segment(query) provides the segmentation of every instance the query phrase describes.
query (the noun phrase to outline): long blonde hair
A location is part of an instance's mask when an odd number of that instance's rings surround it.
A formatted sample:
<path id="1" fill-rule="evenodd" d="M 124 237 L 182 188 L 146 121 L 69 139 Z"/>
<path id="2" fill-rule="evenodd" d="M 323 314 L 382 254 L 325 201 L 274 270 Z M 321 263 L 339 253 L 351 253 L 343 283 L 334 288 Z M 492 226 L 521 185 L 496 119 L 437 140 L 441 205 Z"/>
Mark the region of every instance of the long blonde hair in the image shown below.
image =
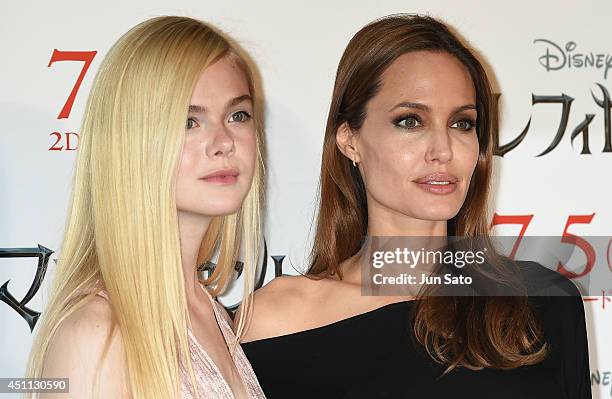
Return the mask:
<path id="1" fill-rule="evenodd" d="M 64 237 L 48 303 L 38 327 L 28 365 L 27 376 L 40 378 L 47 349 L 60 323 L 83 305 L 104 287 L 109 294 L 114 318 L 110 336 L 120 327 L 129 373 L 129 388 L 134 398 L 166 398 L 179 396 L 180 390 L 180 363 L 185 361 L 193 387 L 197 390 L 189 353 L 187 330 L 188 316 L 180 251 L 175 190 L 177 167 L 183 144 L 184 128 L 193 88 L 203 70 L 221 57 L 231 57 L 244 71 L 254 101 L 257 130 L 257 160 L 252 186 L 240 210 L 234 214 L 213 219 L 202 243 L 199 262 L 208 259 L 218 250 L 219 256 L 216 269 L 205 283 L 211 287 L 213 296 L 222 293 L 231 282 L 240 246 L 245 246 L 243 311 L 238 322 L 238 339 L 242 333 L 251 301 L 254 268 L 258 257 L 264 165 L 261 102 L 254 83 L 254 71 L 247 56 L 229 39 L 215 29 L 199 21 L 184 17 L 164 16 L 150 19 L 137 25 L 119 39 L 102 62 L 91 89 L 82 125 L 70 206 L 67 217 Z"/>

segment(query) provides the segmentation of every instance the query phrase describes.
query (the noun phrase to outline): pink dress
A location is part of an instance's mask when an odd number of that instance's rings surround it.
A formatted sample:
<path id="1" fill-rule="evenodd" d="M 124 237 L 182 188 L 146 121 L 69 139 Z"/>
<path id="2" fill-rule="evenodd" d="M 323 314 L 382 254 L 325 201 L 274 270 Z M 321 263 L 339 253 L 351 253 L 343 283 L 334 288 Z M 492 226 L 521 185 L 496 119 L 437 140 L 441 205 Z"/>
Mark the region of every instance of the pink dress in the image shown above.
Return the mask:
<path id="1" fill-rule="evenodd" d="M 206 398 L 221 399 L 234 399 L 233 393 L 217 366 L 198 342 L 192 331 L 188 328 L 189 345 L 193 370 L 199 392 Z M 266 398 L 258 382 L 254 372 L 239 344 L 234 352 L 233 357 L 237 371 L 243 382 L 248 398 Z M 216 321 L 221 331 L 228 348 L 234 339 L 235 335 L 229 323 L 221 313 L 220 305 L 203 286 L 203 290 L 212 303 Z M 191 399 L 195 398 L 190 382 L 188 372 L 185 367 L 181 367 L 181 399 Z M 108 300 L 108 293 L 104 290 L 97 294 Z"/>

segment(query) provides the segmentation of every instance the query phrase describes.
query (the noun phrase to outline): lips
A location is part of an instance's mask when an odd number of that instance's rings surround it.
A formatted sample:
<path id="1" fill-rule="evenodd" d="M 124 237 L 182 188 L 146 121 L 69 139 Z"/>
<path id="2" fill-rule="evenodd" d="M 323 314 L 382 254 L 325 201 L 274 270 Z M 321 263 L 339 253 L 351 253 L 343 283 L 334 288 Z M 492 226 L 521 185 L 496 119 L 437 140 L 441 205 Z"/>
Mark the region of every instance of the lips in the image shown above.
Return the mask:
<path id="1" fill-rule="evenodd" d="M 414 180 L 421 189 L 429 193 L 434 194 L 449 194 L 455 191 L 457 185 L 455 184 L 458 182 L 458 178 L 451 174 L 444 172 L 435 172 Z"/>
<path id="2" fill-rule="evenodd" d="M 458 178 L 451 174 L 444 172 L 435 172 L 414 180 L 414 182 L 421 184 L 442 185 L 455 184 L 458 180 Z"/>
<path id="3" fill-rule="evenodd" d="M 239 174 L 237 170 L 233 169 L 225 169 L 221 170 L 218 170 L 207 175 L 200 179 L 210 183 L 227 184 L 232 183 L 236 181 Z"/>

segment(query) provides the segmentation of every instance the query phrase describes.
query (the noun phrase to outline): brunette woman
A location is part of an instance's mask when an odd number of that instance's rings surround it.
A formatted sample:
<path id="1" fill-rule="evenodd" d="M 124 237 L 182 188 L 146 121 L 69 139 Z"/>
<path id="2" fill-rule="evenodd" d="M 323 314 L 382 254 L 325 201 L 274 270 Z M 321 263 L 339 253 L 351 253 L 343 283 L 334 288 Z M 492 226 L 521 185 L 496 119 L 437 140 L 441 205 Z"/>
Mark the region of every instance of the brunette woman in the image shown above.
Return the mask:
<path id="1" fill-rule="evenodd" d="M 510 281 L 518 275 L 529 292 L 539 294 L 527 296 L 432 296 L 420 295 L 362 296 L 362 272 L 364 236 L 474 237 L 488 241 L 488 201 L 492 161 L 492 128 L 495 117 L 489 80 L 479 60 L 440 20 L 416 15 L 393 15 L 373 22 L 361 29 L 350 41 L 339 64 L 324 138 L 317 224 L 310 266 L 305 276 L 277 278 L 256 293 L 251 323 L 242 345 L 268 398 L 586 398 L 590 397 L 588 351 L 583 305 L 577 288 L 568 280 L 534 262 L 513 262 L 491 253 L 488 274 L 492 281 Z"/>

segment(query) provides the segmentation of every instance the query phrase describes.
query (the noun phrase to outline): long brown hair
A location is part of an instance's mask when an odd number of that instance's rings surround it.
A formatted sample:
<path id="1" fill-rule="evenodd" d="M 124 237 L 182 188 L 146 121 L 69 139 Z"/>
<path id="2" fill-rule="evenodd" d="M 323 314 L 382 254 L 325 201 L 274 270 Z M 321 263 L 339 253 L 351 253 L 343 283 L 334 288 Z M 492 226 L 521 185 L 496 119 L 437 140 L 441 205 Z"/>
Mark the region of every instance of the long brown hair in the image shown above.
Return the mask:
<path id="1" fill-rule="evenodd" d="M 447 222 L 447 235 L 453 236 L 480 237 L 490 245 L 487 209 L 492 167 L 492 133 L 497 120 L 492 91 L 484 68 L 475 56 L 442 22 L 430 17 L 411 14 L 396 14 L 373 21 L 360 30 L 350 41 L 339 63 L 325 133 L 320 181 L 319 207 L 310 267 L 306 275 L 314 278 L 343 277 L 339 265 L 359 251 L 368 228 L 367 203 L 364 184 L 357 168 L 352 167 L 350 160 L 341 153 L 336 144 L 336 131 L 345 122 L 354 132 L 360 129 L 366 116 L 366 105 L 379 91 L 383 72 L 401 55 L 417 51 L 445 52 L 457 58 L 469 72 L 475 88 L 478 120 L 476 129 L 479 145 L 479 155 L 465 201 L 456 216 Z M 419 299 L 414 315 L 413 323 L 415 336 L 435 361 L 447 365 L 446 372 L 457 366 L 475 369 L 486 367 L 508 369 L 539 362 L 546 356 L 547 346 L 541 342 L 542 330 L 525 296 L 500 297 L 466 296 L 426 296 Z M 489 255 L 490 273 L 501 281 L 514 281 L 517 274 L 508 272 L 500 255 Z"/>

